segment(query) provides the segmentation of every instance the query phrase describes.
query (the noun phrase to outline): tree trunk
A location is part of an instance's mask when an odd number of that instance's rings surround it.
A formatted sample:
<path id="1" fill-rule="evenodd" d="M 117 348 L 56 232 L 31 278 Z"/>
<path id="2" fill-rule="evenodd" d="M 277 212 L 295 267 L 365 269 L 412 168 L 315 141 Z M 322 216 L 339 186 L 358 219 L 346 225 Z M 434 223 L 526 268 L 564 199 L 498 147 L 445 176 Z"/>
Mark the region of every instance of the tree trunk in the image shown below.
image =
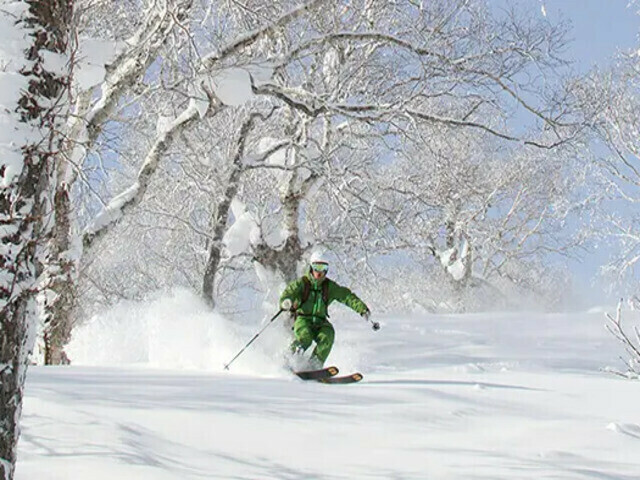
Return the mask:
<path id="1" fill-rule="evenodd" d="M 240 178 L 242 172 L 240 163 L 234 163 L 233 169 L 227 185 L 223 199 L 218 205 L 216 217 L 214 223 L 213 235 L 210 243 L 205 271 L 203 279 L 202 292 L 202 297 L 212 310 L 215 306 L 214 289 L 216 276 L 222 256 L 223 239 L 226 232 L 231 204 L 238 191 Z"/>
<path id="2" fill-rule="evenodd" d="M 67 185 L 63 183 L 57 189 L 54 199 L 56 222 L 53 229 L 47 268 L 54 272 L 47 287 L 54 297 L 44 305 L 44 327 L 43 331 L 44 349 L 44 365 L 55 365 L 68 364 L 69 360 L 64 351 L 64 347 L 70 339 L 73 323 L 73 312 L 76 296 L 75 261 L 69 253 L 71 249 L 72 229 L 72 221 L 70 195 Z"/>
<path id="3" fill-rule="evenodd" d="M 299 232 L 300 203 L 309 191 L 312 185 L 317 179 L 317 175 L 312 174 L 299 189 L 295 187 L 295 180 L 291 181 L 287 194 L 283 197 L 284 225 L 289 234 L 282 248 L 275 248 L 263 243 L 254 247 L 254 259 L 264 266 L 281 274 L 285 282 L 291 282 L 298 277 L 297 268 L 306 250 L 301 244 Z M 293 179 L 297 176 L 294 172 Z"/>
<path id="4" fill-rule="evenodd" d="M 28 48 L 19 71 L 24 77 L 24 84 L 15 108 L 1 113 L 7 120 L 15 125 L 23 124 L 16 132 L 26 132 L 24 143 L 10 150 L 4 145 L 0 166 L 0 267 L 2 273 L 0 277 L 0 478 L 10 480 L 14 474 L 25 376 L 33 343 L 36 320 L 35 296 L 37 291 L 37 279 L 42 270 L 40 261 L 51 223 L 51 193 L 55 169 L 55 159 L 61 143 L 59 118 L 63 118 L 66 102 L 61 99 L 68 85 L 69 75 L 60 76 L 45 69 L 45 51 L 66 55 L 68 46 L 68 30 L 73 3 L 68 0 L 26 0 L 5 5 L 0 15 L 15 15 L 18 19 L 13 27 L 16 34 L 25 33 L 31 43 Z M 8 69 L 17 68 L 14 62 L 9 62 Z M 22 4 L 24 11 L 16 11 Z"/>
<path id="5" fill-rule="evenodd" d="M 300 202 L 304 195 L 293 192 L 293 183 L 290 183 L 288 192 L 283 199 L 283 206 L 285 214 L 284 224 L 288 234 L 284 245 L 278 248 L 271 246 L 264 242 L 254 246 L 254 260 L 269 269 L 279 273 L 287 284 L 298 277 L 297 267 L 305 251 L 300 242 L 298 222 Z"/>
<path id="6" fill-rule="evenodd" d="M 213 222 L 213 234 L 210 242 L 201 295 L 204 300 L 213 310 L 215 306 L 214 289 L 216 276 L 222 257 L 223 239 L 227 229 L 231 205 L 238 192 L 242 174 L 245 170 L 243 160 L 248 137 L 257 119 L 267 120 L 276 109 L 272 109 L 270 113 L 266 115 L 257 112 L 251 113 L 249 117 L 243 124 L 240 130 L 235 154 L 233 159 L 232 168 L 222 201 L 217 206 L 217 211 Z M 263 153 L 262 158 L 256 159 L 258 163 L 263 161 L 278 150 L 282 148 L 287 144 L 279 144 Z"/>
<path id="7" fill-rule="evenodd" d="M 84 149 L 90 149 L 95 141 L 87 132 L 99 130 L 95 128 L 90 128 L 85 120 L 89 117 L 92 95 L 92 89 L 79 93 L 75 101 L 74 117 L 67 124 L 66 131 L 65 150 L 56 162 L 56 191 L 54 199 L 54 210 L 56 222 L 53 227 L 46 264 L 47 290 L 42 307 L 44 313 L 41 336 L 38 341 L 42 343 L 44 352 L 44 364 L 49 365 L 69 364 L 69 360 L 64 352 L 64 347 L 69 341 L 73 324 L 73 316 L 77 287 L 77 254 L 72 253 L 72 246 L 75 236 L 73 229 L 74 219 L 71 202 L 71 190 L 78 174 L 66 155 L 74 162 L 82 163 L 78 159 L 86 154 Z"/>
<path id="8" fill-rule="evenodd" d="M 288 283 L 294 280 L 298 277 L 297 266 L 301 260 L 305 250 L 300 245 L 298 237 L 289 236 L 282 248 L 277 249 L 263 243 L 254 247 L 254 260 L 269 269 L 278 272 L 283 277 L 284 281 Z"/>

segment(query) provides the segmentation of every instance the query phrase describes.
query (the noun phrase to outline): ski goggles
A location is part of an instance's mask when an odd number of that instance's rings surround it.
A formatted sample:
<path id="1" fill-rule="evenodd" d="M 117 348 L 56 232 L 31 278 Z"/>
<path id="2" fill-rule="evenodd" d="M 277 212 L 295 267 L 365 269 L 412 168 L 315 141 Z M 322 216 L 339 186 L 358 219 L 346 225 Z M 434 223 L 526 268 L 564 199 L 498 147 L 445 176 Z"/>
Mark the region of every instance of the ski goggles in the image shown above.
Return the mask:
<path id="1" fill-rule="evenodd" d="M 327 272 L 329 268 L 328 264 L 324 263 L 311 263 L 311 268 L 313 271 L 325 273 Z"/>

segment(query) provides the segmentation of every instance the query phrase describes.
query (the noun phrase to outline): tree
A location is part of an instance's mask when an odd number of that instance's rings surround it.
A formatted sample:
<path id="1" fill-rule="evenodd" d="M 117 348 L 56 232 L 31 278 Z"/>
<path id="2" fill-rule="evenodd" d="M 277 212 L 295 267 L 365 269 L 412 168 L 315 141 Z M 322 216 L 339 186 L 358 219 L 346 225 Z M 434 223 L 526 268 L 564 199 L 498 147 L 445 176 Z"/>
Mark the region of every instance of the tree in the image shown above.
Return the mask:
<path id="1" fill-rule="evenodd" d="M 350 3 L 318 1 L 303 3 L 254 1 L 250 6 L 234 3 L 226 10 L 218 1 L 194 5 L 188 20 L 180 23 L 175 31 L 189 39 L 166 48 L 137 90 L 154 91 L 146 96 L 131 96 L 119 118 L 106 124 L 104 139 L 113 138 L 104 157 L 116 167 L 100 178 L 101 203 L 90 201 L 84 225 L 84 261 L 95 285 L 113 299 L 128 277 L 130 295 L 167 285 L 171 279 L 202 291 L 209 304 L 213 304 L 212 288 L 223 279 L 215 272 L 222 267 L 233 276 L 239 268 L 248 269 L 247 255 L 232 260 L 219 240 L 238 217 L 230 212 L 234 195 L 245 204 L 261 228 L 261 240 L 254 244 L 251 256 L 289 279 L 296 274 L 296 263 L 315 242 L 329 244 L 340 223 L 362 213 L 359 226 L 363 228 L 381 177 L 368 174 L 393 158 L 393 150 L 423 130 L 443 146 L 448 135 L 452 143 L 478 142 L 477 151 L 507 149 L 552 150 L 576 139 L 584 125 L 572 109 L 571 98 L 553 89 L 557 70 L 565 64 L 556 56 L 564 41 L 565 28 L 508 13 L 496 17 L 483 1 L 388 2 L 364 0 Z M 418 234 L 451 227 L 447 240 L 435 250 L 426 248 L 427 238 L 415 249 L 442 253 L 472 240 L 464 226 L 490 194 L 491 176 L 482 175 L 482 192 L 465 200 L 461 211 L 450 197 L 431 210 L 434 215 Z M 343 170 L 355 181 L 370 181 L 369 205 L 337 198 L 325 213 L 335 231 L 316 229 L 308 213 L 314 211 L 318 184 L 326 191 L 337 190 L 330 175 Z M 138 240 L 134 232 L 145 232 L 145 249 L 126 254 L 132 269 L 118 275 L 110 259 L 119 256 L 119 265 L 127 263 L 115 246 L 125 231 Z M 266 150 L 259 147 L 261 135 L 270 137 L 276 145 L 287 145 L 284 163 L 251 161 Z M 467 174 L 452 175 L 443 168 L 433 170 L 452 186 L 461 183 L 470 191 L 481 159 L 475 157 Z M 223 153 L 209 156 L 225 166 L 198 166 L 195 151 L 210 155 L 215 144 Z M 529 116 L 529 129 L 513 129 L 509 123 L 517 109 Z M 255 113 L 266 117 L 273 108 L 278 112 L 244 132 L 243 123 Z M 357 250 L 354 240 L 363 238 L 354 221 L 348 247 Z M 469 280 L 470 264 L 480 265 L 474 246 L 463 277 Z M 435 159 L 425 155 L 419 159 L 428 173 Z M 247 98 L 239 99 L 229 94 L 232 85 Z M 245 150 L 244 160 L 236 161 L 238 150 Z M 446 209 L 452 217 L 448 222 L 441 213 Z M 360 155 L 351 155 L 355 144 Z M 184 191 L 183 201 L 175 194 Z M 181 212 L 176 202 L 186 205 Z"/>
<path id="2" fill-rule="evenodd" d="M 621 372 L 611 369 L 610 371 L 615 374 L 623 377 L 636 379 L 640 377 L 640 328 L 635 324 L 631 329 L 622 325 L 622 300 L 620 300 L 617 307 L 615 317 L 606 312 L 607 321 L 606 326 L 607 330 L 618 340 L 625 350 L 628 358 L 621 357 L 622 362 L 626 365 L 626 372 Z M 633 297 L 632 302 L 634 309 L 637 308 L 637 297 Z"/>
<path id="3" fill-rule="evenodd" d="M 574 173 L 573 149 L 560 146 L 549 152 L 532 147 L 506 146 L 490 135 L 453 128 L 435 129 L 419 126 L 406 132 L 403 142 L 392 143 L 383 163 L 369 158 L 365 143 L 382 142 L 370 132 L 366 141 L 350 142 L 329 168 L 328 179 L 313 202 L 316 206 L 310 216 L 314 238 L 352 258 L 363 259 L 346 267 L 355 272 L 365 270 L 368 274 L 355 276 L 382 282 L 381 273 L 395 271 L 390 265 L 412 261 L 422 273 L 423 301 L 428 297 L 437 304 L 443 297 L 468 308 L 481 296 L 473 292 L 479 287 L 485 291 L 483 298 L 503 301 L 500 291 L 509 284 L 524 290 L 540 290 L 549 280 L 549 275 L 541 275 L 537 283 L 521 266 L 543 265 L 553 255 L 561 256 L 570 253 L 580 242 L 562 230 L 562 225 L 570 212 L 579 182 Z M 379 258 L 396 259 L 380 269 Z M 569 174 L 575 178 L 572 183 L 565 182 Z M 387 278 L 400 278 L 392 274 Z"/>
<path id="4" fill-rule="evenodd" d="M 594 110 L 598 113 L 593 129 L 597 136 L 594 144 L 595 158 L 600 171 L 595 186 L 600 190 L 596 194 L 599 200 L 599 221 L 598 236 L 606 241 L 613 239 L 618 247 L 607 269 L 619 284 L 630 279 L 633 285 L 637 284 L 637 276 L 640 258 L 640 218 L 637 213 L 637 206 L 640 201 L 640 116 L 640 64 L 636 54 L 619 56 L 616 67 L 607 72 L 594 72 L 585 88 L 585 107 Z M 637 287 L 633 286 L 631 293 L 637 293 Z M 603 145 L 607 150 L 603 151 Z"/>
<path id="5" fill-rule="evenodd" d="M 165 2 L 144 1 L 141 15 L 132 15 L 141 9 L 136 7 L 132 12 L 118 4 L 86 2 L 85 27 L 94 35 L 105 27 L 95 20 L 106 12 L 119 14 L 106 31 L 98 33 L 125 45 L 104 66 L 104 75 L 96 84 L 91 76 L 86 84 L 79 84 L 73 120 L 68 127 L 68 149 L 62 171 L 58 175 L 58 215 L 68 220 L 59 224 L 51 249 L 52 253 L 49 264 L 50 294 L 46 297 L 45 340 L 45 359 L 57 364 L 63 357 L 62 350 L 72 328 L 77 284 L 77 272 L 83 263 L 90 262 L 92 254 L 103 237 L 142 201 L 161 161 L 170 150 L 177 138 L 207 116 L 213 117 L 226 107 L 211 90 L 210 79 L 236 56 L 250 49 L 257 42 L 265 40 L 282 26 L 294 20 L 322 2 L 317 0 L 290 9 L 274 8 L 274 22 L 263 22 L 266 11 L 257 12 L 263 24 L 246 36 L 225 28 L 230 24 L 246 30 L 250 24 L 235 8 L 230 11 L 221 6 L 220 11 L 230 22 L 224 26 L 217 24 L 219 17 L 211 15 L 214 2 L 196 9 L 192 0 L 169 0 Z M 92 157 L 122 151 L 120 146 L 112 147 L 111 143 L 119 143 L 126 134 L 119 132 L 116 142 L 105 141 L 119 125 L 113 118 L 126 109 L 125 118 L 152 93 L 170 98 L 174 114 L 169 117 L 158 115 L 153 123 L 154 132 L 148 149 L 137 156 L 137 174 L 107 200 L 101 200 L 100 211 L 85 222 L 80 249 L 74 232 L 70 194 L 79 177 L 86 177 Z M 202 39 L 209 40 L 208 22 L 221 30 L 214 35 L 215 46 L 204 44 L 212 52 L 201 56 Z M 75 190 L 87 189 L 94 198 L 95 179 L 84 180 L 84 185 Z M 200 15 L 200 25 L 190 22 L 193 9 Z M 152 81 L 148 85 L 144 77 L 161 64 L 160 72 L 151 72 Z M 170 48 L 165 49 L 167 40 L 173 41 Z M 138 26 L 131 19 L 139 16 Z M 128 95 L 130 101 L 123 104 Z"/>
<path id="6" fill-rule="evenodd" d="M 271 37 L 283 27 L 305 15 L 322 2 L 316 0 L 288 10 L 279 7 L 274 10 L 274 21 L 265 23 L 263 11 L 257 18 L 259 27 L 248 36 L 238 35 L 235 30 L 219 32 L 221 38 L 213 37 L 214 46 L 208 43 L 203 47 L 212 50 L 211 54 L 203 56 L 198 53 L 203 39 L 194 33 L 191 37 L 196 56 L 186 59 L 190 75 L 176 80 L 169 93 L 163 92 L 164 99 L 169 96 L 171 100 L 148 108 L 152 111 L 174 110 L 178 112 L 170 116 L 159 116 L 156 123 L 147 121 L 145 128 L 153 127 L 155 139 L 151 147 L 143 156 L 144 160 L 128 186 L 120 187 L 122 193 L 114 196 L 88 224 L 83 233 L 85 258 L 100 250 L 95 248 L 104 236 L 115 228 L 128 213 L 138 211 L 157 173 L 162 170 L 161 161 L 178 149 L 186 147 L 191 149 L 190 132 L 195 131 L 205 119 L 209 124 L 202 127 L 229 132 L 224 113 L 234 108 L 233 101 L 224 96 L 225 82 L 223 78 L 226 73 L 239 71 L 235 66 L 257 62 L 254 44 L 262 42 L 267 50 L 272 41 Z M 217 217 L 212 223 L 210 232 L 205 233 L 209 258 L 203 289 L 206 300 L 213 305 L 210 291 L 215 275 L 213 270 L 219 259 L 219 239 L 227 227 L 226 220 L 232 193 L 237 188 L 238 176 L 244 167 L 240 164 L 238 154 L 232 155 L 235 159 L 226 193 L 222 194 L 228 201 L 224 200 L 214 208 Z M 239 137 L 240 154 L 244 149 L 245 133 L 241 131 L 229 133 Z M 205 20 L 216 23 L 218 19 L 207 12 Z M 185 57 L 176 59 L 176 66 L 185 63 Z M 236 20 L 233 10 L 229 13 L 232 25 Z M 255 112 L 250 115 L 252 124 L 255 120 L 254 115 L 262 115 Z M 244 22 L 240 22 L 239 28 L 245 28 Z M 213 198 L 204 202 L 214 204 Z M 138 158 L 142 156 L 138 154 L 131 157 Z M 206 140 L 212 140 L 209 133 Z"/>
<path id="7" fill-rule="evenodd" d="M 55 161 L 62 146 L 61 128 L 66 118 L 66 96 L 69 83 L 69 27 L 72 11 L 72 2 L 61 0 L 42 2 L 33 0 L 17 1 L 2 1 L 0 17 L 4 28 L 15 42 L 4 47 L 6 75 L 12 75 L 13 80 L 2 87 L 13 95 L 13 102 L 3 106 L 2 113 L 5 122 L 12 127 L 13 145 L 3 138 L 0 174 L 2 181 L 0 193 L 0 267 L 2 271 L 0 287 L 0 475 L 5 480 L 13 478 L 25 376 L 33 343 L 33 333 L 36 323 L 35 297 L 38 289 L 37 280 L 42 271 L 44 246 L 56 219 L 52 216 Z"/>

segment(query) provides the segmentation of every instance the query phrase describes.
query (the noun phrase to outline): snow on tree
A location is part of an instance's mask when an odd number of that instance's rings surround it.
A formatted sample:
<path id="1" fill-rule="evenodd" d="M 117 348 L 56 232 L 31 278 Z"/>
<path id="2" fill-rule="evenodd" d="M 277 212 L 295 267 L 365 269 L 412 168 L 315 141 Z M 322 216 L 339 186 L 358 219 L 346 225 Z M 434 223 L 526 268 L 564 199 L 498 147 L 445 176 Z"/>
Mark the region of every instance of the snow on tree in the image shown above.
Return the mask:
<path id="1" fill-rule="evenodd" d="M 5 39 L 0 50 L 4 68 L 1 76 L 3 133 L 0 142 L 0 238 L 0 438 L 0 477 L 6 480 L 13 479 L 24 383 L 34 339 L 34 333 L 37 322 L 35 296 L 40 287 L 37 283 L 43 268 L 46 241 L 56 220 L 52 213 L 57 155 L 62 146 L 60 132 L 65 121 L 70 73 L 69 44 L 69 28 L 73 4 L 66 0 L 54 0 L 49 2 L 4 0 L 0 6 L 0 21 Z"/>
<path id="2" fill-rule="evenodd" d="M 582 107 L 593 119 L 591 130 L 594 134 L 592 154 L 587 159 L 598 168 L 593 179 L 594 225 L 589 225 L 591 233 L 597 242 L 614 243 L 616 247 L 604 271 L 617 288 L 623 288 L 631 296 L 638 293 L 637 281 L 640 264 L 640 217 L 636 211 L 640 200 L 640 53 L 632 51 L 619 54 L 611 68 L 594 70 L 578 87 L 582 98 Z"/>
<path id="3" fill-rule="evenodd" d="M 608 369 L 613 373 L 627 378 L 638 379 L 640 376 L 640 327 L 634 324 L 631 328 L 623 326 L 622 309 L 622 300 L 620 300 L 617 307 L 615 317 L 608 313 L 605 314 L 607 319 L 606 329 L 618 340 L 625 350 L 628 358 L 621 357 L 622 362 L 626 367 L 626 371 L 622 372 L 612 369 Z M 634 305 L 638 302 L 635 296 L 635 300 Z"/>
<path id="4" fill-rule="evenodd" d="M 575 175 L 576 162 L 571 160 L 582 141 L 578 135 L 566 145 L 547 150 L 503 142 L 500 138 L 487 132 L 451 126 L 420 124 L 366 125 L 341 122 L 335 130 L 332 155 L 323 172 L 325 179 L 307 214 L 311 237 L 351 258 L 345 265 L 355 278 L 370 279 L 383 285 L 382 272 L 396 269 L 378 268 L 380 258 L 393 255 L 401 264 L 411 258 L 425 273 L 420 280 L 430 293 L 442 290 L 443 283 L 449 283 L 452 288 L 445 296 L 461 296 L 468 287 L 477 286 L 491 290 L 492 295 L 483 298 L 503 297 L 494 283 L 519 285 L 520 290 L 553 290 L 544 287 L 551 275 L 542 275 L 537 282 L 525 272 L 533 270 L 530 261 L 543 262 L 547 256 L 568 254 L 581 241 L 563 233 L 562 224 L 571 211 L 583 175 Z M 434 275 L 434 258 L 445 276 Z M 386 280 L 408 277 L 406 272 L 401 276 L 390 273 Z M 368 272 L 365 276 L 357 274 L 364 269 Z M 375 298 L 386 297 L 383 292 Z"/>

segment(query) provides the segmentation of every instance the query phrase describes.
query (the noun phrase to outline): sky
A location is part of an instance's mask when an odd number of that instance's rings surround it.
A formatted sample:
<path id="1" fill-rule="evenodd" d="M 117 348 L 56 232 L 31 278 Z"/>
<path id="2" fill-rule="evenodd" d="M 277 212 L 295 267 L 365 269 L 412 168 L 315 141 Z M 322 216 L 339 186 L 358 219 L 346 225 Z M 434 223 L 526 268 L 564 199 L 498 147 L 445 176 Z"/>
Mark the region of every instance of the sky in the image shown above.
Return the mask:
<path id="1" fill-rule="evenodd" d="M 595 64 L 607 63 L 608 59 L 619 49 L 630 49 L 639 47 L 638 35 L 640 31 L 640 16 L 636 13 L 640 8 L 640 1 L 630 0 L 488 0 L 490 4 L 496 8 L 512 7 L 529 11 L 534 6 L 536 11 L 542 16 L 546 13 L 547 18 L 550 22 L 569 21 L 573 27 L 569 37 L 573 40 L 567 52 L 567 58 L 575 59 L 575 67 L 584 72 Z M 635 5 L 629 4 L 635 1 Z"/>
<path id="2" fill-rule="evenodd" d="M 538 0 L 540 5 L 544 4 L 548 20 L 553 21 L 560 19 L 568 19 L 572 24 L 574 41 L 570 53 L 580 67 L 587 69 L 597 63 L 605 62 L 619 49 L 630 49 L 638 46 L 638 34 L 640 30 L 640 16 L 635 13 L 640 7 L 640 3 L 629 6 L 629 0 Z"/>

